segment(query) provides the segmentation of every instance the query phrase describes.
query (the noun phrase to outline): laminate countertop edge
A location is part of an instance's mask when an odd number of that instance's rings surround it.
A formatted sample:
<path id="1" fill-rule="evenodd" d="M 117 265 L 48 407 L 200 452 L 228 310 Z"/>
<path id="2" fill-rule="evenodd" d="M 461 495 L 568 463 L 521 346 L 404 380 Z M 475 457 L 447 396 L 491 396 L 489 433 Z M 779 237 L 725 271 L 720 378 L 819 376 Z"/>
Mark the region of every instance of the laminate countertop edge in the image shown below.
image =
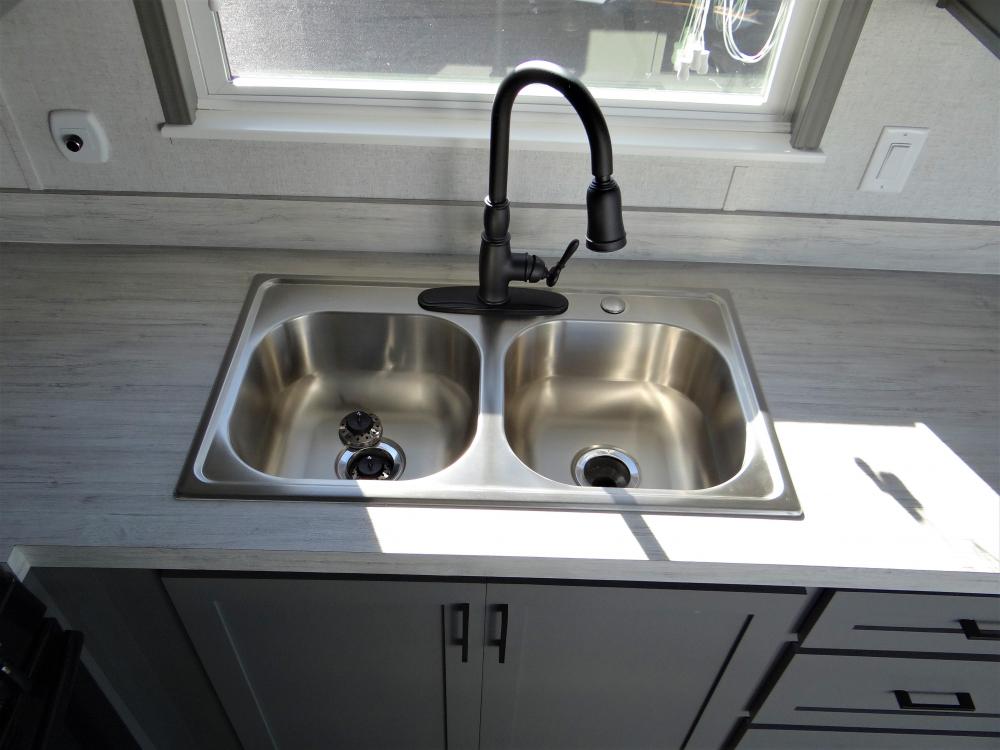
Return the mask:
<path id="1" fill-rule="evenodd" d="M 599 560 L 557 558 L 307 552 L 284 550 L 96 547 L 15 545 L 6 565 L 22 580 L 32 568 L 84 567 L 273 574 L 434 577 L 484 579 L 518 579 L 542 581 L 732 586 L 852 588 L 909 591 L 943 591 L 974 594 L 1000 594 L 1000 574 L 980 571 L 941 571 L 691 562 Z"/>

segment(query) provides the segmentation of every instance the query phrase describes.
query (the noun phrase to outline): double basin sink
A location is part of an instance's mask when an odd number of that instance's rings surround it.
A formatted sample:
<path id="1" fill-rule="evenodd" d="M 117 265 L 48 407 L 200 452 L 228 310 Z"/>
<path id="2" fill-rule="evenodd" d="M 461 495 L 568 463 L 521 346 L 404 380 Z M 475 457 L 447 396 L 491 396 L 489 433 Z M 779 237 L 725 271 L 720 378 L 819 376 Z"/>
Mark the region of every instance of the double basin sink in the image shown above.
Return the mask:
<path id="1" fill-rule="evenodd" d="M 418 286 L 366 286 L 313 277 L 257 277 L 254 281 L 177 488 L 179 498 L 313 499 L 430 505 L 559 508 L 800 516 L 800 511 L 729 300 L 724 293 L 692 292 L 630 294 L 568 293 L 568 312 L 555 318 L 427 313 L 417 305 Z M 359 461 L 364 452 L 344 444 L 345 418 L 364 413 L 366 430 L 374 419 L 382 431 L 375 450 L 385 464 L 368 473 Z"/>

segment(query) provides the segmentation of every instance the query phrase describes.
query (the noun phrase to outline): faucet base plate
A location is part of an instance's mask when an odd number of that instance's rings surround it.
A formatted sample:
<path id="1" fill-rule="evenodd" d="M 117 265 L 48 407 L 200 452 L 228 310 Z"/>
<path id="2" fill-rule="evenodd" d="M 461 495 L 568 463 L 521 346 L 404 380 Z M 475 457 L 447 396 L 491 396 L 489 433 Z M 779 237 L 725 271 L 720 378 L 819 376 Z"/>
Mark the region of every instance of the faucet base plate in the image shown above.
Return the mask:
<path id="1" fill-rule="evenodd" d="M 515 287 L 510 287 L 508 301 L 499 305 L 489 305 L 480 300 L 477 286 L 450 286 L 427 289 L 421 292 L 418 297 L 418 302 L 421 308 L 431 311 L 458 314 L 478 314 L 510 316 L 540 316 L 559 315 L 565 312 L 568 306 L 567 299 L 562 295 L 552 291 Z"/>

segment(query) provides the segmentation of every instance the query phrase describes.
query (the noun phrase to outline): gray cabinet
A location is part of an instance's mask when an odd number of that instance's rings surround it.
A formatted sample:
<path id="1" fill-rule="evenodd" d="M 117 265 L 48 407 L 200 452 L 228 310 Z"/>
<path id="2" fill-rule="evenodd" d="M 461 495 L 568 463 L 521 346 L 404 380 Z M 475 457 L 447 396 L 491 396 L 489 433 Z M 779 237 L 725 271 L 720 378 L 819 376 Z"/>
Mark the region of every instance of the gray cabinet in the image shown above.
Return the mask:
<path id="1" fill-rule="evenodd" d="M 956 748 L 1000 747 L 1000 597 L 948 594 L 916 594 L 856 591 L 827 591 L 799 636 L 799 645 L 789 646 L 779 664 L 751 705 L 750 717 L 732 741 L 741 750 L 769 747 L 825 750 L 838 747 L 877 748 Z"/>
<path id="2" fill-rule="evenodd" d="M 315 750 L 334 748 L 364 749 L 474 747 L 477 741 L 482 661 L 478 638 L 465 638 L 482 632 L 483 585 L 445 582 L 164 576 L 164 582 L 210 678 L 245 749 Z"/>
<path id="3" fill-rule="evenodd" d="M 228 714 L 246 748 L 435 748 L 501 750 L 616 748 L 719 748 L 792 628 L 806 599 L 804 590 L 735 590 L 584 585 L 189 576 L 164 576 L 165 584 Z"/>

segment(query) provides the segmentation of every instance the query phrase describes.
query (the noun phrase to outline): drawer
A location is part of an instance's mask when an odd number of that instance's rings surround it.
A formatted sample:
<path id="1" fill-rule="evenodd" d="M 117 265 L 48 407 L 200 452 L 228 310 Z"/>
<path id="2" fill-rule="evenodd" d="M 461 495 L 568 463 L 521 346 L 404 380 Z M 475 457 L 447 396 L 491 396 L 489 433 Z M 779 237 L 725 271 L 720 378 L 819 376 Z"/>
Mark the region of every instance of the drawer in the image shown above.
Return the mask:
<path id="1" fill-rule="evenodd" d="M 937 731 L 1000 732 L 1000 662 L 981 659 L 921 659 L 885 656 L 858 656 L 797 653 L 752 719 L 754 724 L 802 725 Z"/>
<path id="2" fill-rule="evenodd" d="M 928 734 L 912 733 L 820 730 L 782 728 L 778 729 L 751 727 L 736 746 L 736 750 L 995 750 L 1000 744 L 1000 734 L 975 736 L 932 733 Z"/>
<path id="3" fill-rule="evenodd" d="M 804 635 L 803 646 L 815 649 L 835 649 L 924 652 L 990 655 L 1000 656 L 1000 596 L 836 591 L 814 623 Z"/>

